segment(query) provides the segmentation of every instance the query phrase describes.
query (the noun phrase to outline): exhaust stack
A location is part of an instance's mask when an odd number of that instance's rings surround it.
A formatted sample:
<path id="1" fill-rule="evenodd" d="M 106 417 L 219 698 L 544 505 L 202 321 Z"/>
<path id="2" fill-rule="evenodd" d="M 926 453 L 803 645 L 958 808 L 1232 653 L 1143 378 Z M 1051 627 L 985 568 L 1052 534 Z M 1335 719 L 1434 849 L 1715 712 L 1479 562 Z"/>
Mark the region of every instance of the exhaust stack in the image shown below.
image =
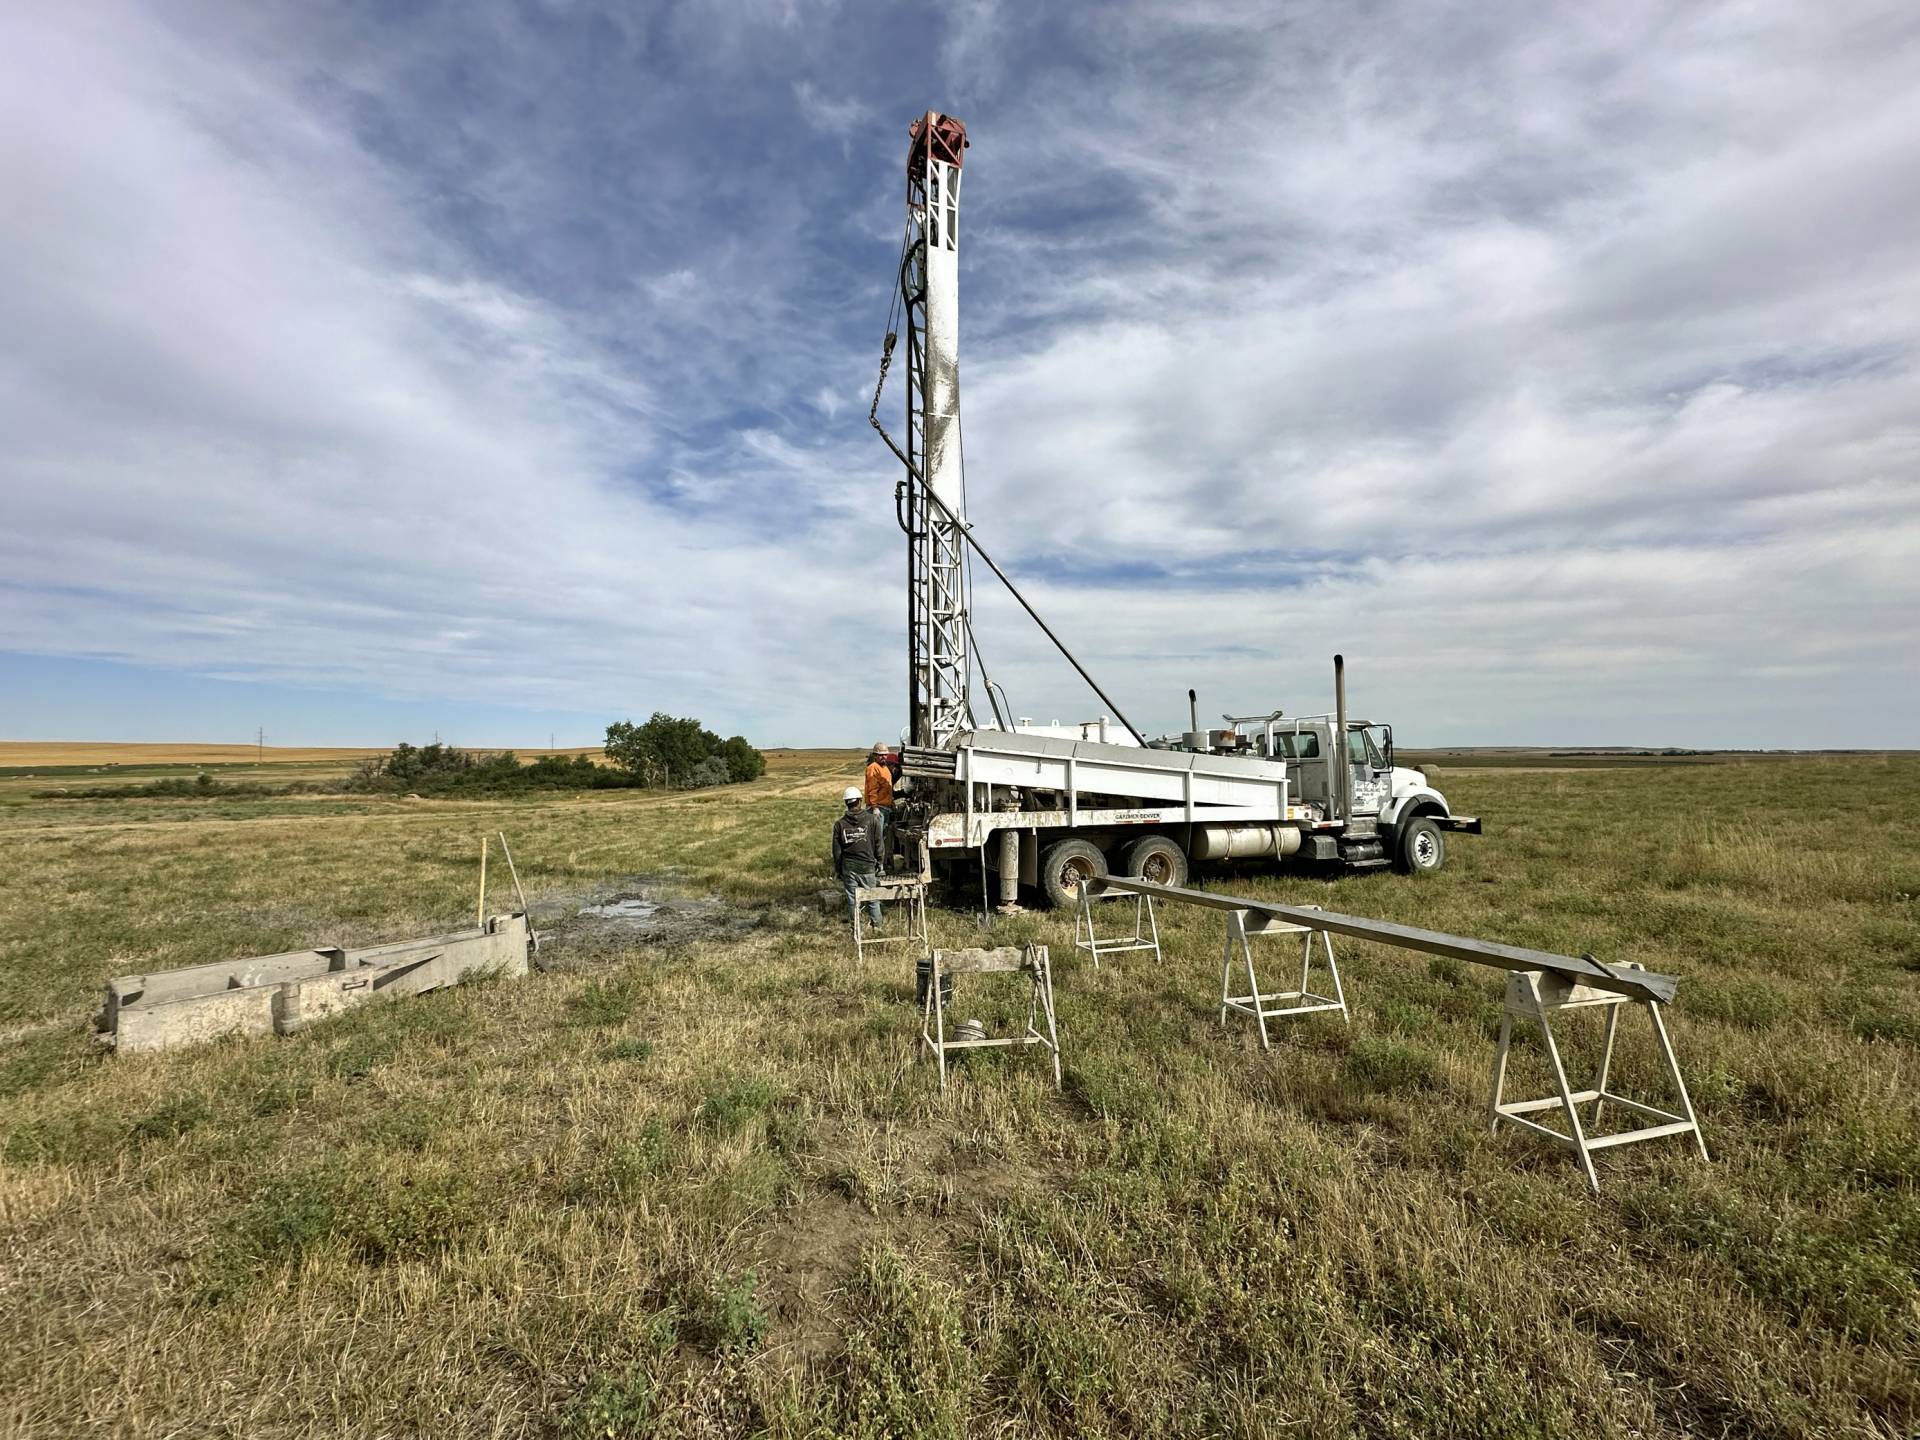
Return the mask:
<path id="1" fill-rule="evenodd" d="M 1344 656 L 1337 653 L 1334 657 L 1335 719 L 1334 755 L 1332 759 L 1335 780 L 1330 797 L 1338 806 L 1337 819 L 1344 824 L 1351 818 L 1351 774 L 1347 736 L 1348 717 L 1344 677 Z"/>
<path id="2" fill-rule="evenodd" d="M 1190 711 L 1190 728 L 1183 738 L 1188 750 L 1203 753 L 1211 750 L 1208 733 L 1201 729 L 1198 719 L 1197 694 L 1191 687 L 1188 692 Z"/>

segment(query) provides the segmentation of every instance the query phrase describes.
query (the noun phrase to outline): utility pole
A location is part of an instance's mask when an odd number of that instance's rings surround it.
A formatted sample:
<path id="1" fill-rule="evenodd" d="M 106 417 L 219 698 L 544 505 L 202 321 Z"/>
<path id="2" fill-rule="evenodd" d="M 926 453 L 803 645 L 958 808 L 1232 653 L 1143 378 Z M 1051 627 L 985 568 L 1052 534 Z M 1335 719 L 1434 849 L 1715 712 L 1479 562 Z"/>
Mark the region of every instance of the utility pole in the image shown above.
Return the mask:
<path id="1" fill-rule="evenodd" d="M 262 762 L 264 761 L 264 727 L 260 725 L 257 729 L 256 735 L 258 759 Z"/>

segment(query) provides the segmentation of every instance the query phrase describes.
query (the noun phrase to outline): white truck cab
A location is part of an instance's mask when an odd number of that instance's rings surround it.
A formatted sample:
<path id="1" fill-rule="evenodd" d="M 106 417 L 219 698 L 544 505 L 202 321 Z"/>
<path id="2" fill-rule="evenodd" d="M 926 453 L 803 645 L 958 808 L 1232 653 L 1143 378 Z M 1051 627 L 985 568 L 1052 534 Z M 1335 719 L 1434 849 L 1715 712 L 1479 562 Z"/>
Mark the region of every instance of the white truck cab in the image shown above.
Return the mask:
<path id="1" fill-rule="evenodd" d="M 1338 777 L 1326 761 L 1337 719 L 1333 714 L 1287 717 L 1227 717 L 1236 734 L 1257 726 L 1249 736 L 1251 752 L 1287 762 L 1291 794 L 1323 823 L 1344 821 L 1343 838 L 1356 842 L 1336 847 L 1338 858 L 1363 866 L 1365 861 L 1387 862 L 1409 872 L 1436 870 L 1445 861 L 1441 831 L 1481 832 L 1478 818 L 1455 817 L 1447 800 L 1422 771 L 1395 765 L 1392 727 L 1355 719 L 1347 722 L 1347 797 L 1338 794 Z M 1307 845 L 1302 848 L 1315 858 L 1335 859 L 1325 846 Z M 1379 842 L 1377 852 L 1363 843 L 1370 834 Z M 1431 824 L 1416 827 L 1422 818 Z"/>

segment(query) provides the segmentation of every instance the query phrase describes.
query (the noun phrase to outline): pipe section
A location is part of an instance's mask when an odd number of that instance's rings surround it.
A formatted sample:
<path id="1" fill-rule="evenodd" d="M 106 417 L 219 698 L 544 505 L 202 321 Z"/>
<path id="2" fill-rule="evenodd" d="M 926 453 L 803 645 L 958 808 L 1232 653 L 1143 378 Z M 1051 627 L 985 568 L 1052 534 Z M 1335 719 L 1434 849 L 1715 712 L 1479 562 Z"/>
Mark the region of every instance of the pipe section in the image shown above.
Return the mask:
<path id="1" fill-rule="evenodd" d="M 1338 810 L 1337 819 L 1344 823 L 1350 819 L 1352 807 L 1351 776 L 1347 735 L 1348 717 L 1344 676 L 1344 656 L 1337 653 L 1334 657 L 1335 697 L 1335 734 L 1333 738 L 1333 755 L 1331 762 L 1334 768 L 1332 795 L 1337 798 Z"/>
<path id="2" fill-rule="evenodd" d="M 1197 753 L 1207 753 L 1212 749 L 1208 733 L 1199 727 L 1196 692 L 1189 688 L 1190 728 L 1182 737 L 1182 743 L 1187 750 Z"/>

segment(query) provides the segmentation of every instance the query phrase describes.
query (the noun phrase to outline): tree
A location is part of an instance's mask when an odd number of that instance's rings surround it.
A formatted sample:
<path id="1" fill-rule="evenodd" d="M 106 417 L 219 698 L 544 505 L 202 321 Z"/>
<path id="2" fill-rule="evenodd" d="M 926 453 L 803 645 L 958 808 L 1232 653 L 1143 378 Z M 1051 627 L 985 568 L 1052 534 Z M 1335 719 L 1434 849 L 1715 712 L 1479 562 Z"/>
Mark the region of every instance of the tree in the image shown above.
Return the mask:
<path id="1" fill-rule="evenodd" d="M 495 794 L 521 793 L 535 789 L 607 789 L 632 787 L 646 783 L 643 775 L 596 764 L 585 756 L 546 756 L 523 766 L 513 751 L 470 753 L 437 743 L 421 748 L 403 742 L 389 755 L 364 760 L 343 788 L 355 792 L 391 793 L 402 789 L 424 795 L 465 792 Z"/>
<path id="2" fill-rule="evenodd" d="M 606 728 L 603 749 L 607 758 L 622 769 L 638 774 L 644 770 L 646 758 L 641 752 L 638 740 L 638 728 L 629 721 L 611 722 Z"/>
<path id="3" fill-rule="evenodd" d="M 702 761 L 720 752 L 720 738 L 703 727 L 697 719 L 675 717 L 656 711 L 646 723 L 636 726 L 626 720 L 608 725 L 604 747 L 609 758 L 622 768 L 639 775 L 658 770 L 677 780 L 686 777 Z"/>
<path id="4" fill-rule="evenodd" d="M 702 760 L 682 774 L 680 782 L 685 788 L 702 788 L 730 783 L 730 773 L 726 760 L 715 754 Z"/>
<path id="5" fill-rule="evenodd" d="M 471 769 L 475 763 L 473 756 L 450 745 L 444 745 L 437 741 L 424 747 L 417 747 L 402 741 L 383 763 L 384 773 L 400 784 L 410 784 L 426 778 L 450 775 Z"/>
<path id="6" fill-rule="evenodd" d="M 693 718 L 678 718 L 656 711 L 645 724 L 635 726 L 631 721 L 614 722 L 607 727 L 604 748 L 609 761 L 648 784 L 671 783 L 683 785 L 729 783 L 753 779 L 764 773 L 765 761 L 760 752 L 739 735 L 724 741 Z"/>
<path id="7" fill-rule="evenodd" d="M 726 740 L 720 748 L 720 755 L 727 765 L 730 781 L 736 783 L 757 779 L 764 773 L 766 761 L 761 752 L 742 737 L 737 735 Z"/>

